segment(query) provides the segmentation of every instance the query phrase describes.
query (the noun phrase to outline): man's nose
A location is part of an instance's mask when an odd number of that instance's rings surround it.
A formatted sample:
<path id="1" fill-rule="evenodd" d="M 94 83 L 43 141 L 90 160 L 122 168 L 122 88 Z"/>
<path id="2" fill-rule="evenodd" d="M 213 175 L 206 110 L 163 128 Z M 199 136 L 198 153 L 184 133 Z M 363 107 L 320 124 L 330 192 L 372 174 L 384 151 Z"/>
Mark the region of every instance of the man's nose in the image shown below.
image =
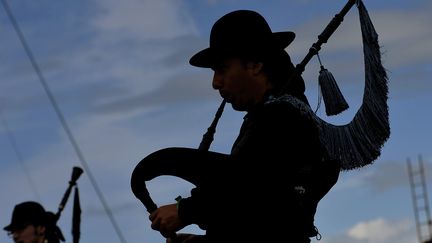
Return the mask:
<path id="1" fill-rule="evenodd" d="M 217 90 L 222 88 L 223 84 L 223 82 L 222 75 L 218 74 L 218 72 L 214 72 L 212 84 L 212 87 Z"/>

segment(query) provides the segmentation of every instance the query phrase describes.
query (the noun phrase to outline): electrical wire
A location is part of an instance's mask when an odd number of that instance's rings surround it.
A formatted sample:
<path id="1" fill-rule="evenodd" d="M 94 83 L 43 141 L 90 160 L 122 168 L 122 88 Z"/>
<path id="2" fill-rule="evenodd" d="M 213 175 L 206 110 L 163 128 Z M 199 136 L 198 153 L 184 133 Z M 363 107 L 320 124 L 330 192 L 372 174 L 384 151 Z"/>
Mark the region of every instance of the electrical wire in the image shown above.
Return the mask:
<path id="1" fill-rule="evenodd" d="M 117 235 L 122 243 L 127 243 L 114 217 L 112 212 L 107 203 L 101 190 L 100 190 L 95 178 L 92 173 L 74 137 L 58 104 L 45 79 L 27 42 L 8 4 L 7 0 L 1 0 L 3 4 L 5 10 L 15 30 L 32 65 L 57 115 L 66 133 L 68 138 L 74 149 L 91 182 L 103 206 L 105 211 L 109 218 L 114 228 Z"/>
<path id="2" fill-rule="evenodd" d="M 35 198 L 39 201 L 41 201 L 41 197 L 39 193 L 32 177 L 29 170 L 28 169 L 21 153 L 16 142 L 16 140 L 12 132 L 9 128 L 8 124 L 5 119 L 2 111 L 0 108 L 0 119 L 7 135 L 9 141 L 12 147 L 24 172 L 26 178 L 34 194 Z"/>

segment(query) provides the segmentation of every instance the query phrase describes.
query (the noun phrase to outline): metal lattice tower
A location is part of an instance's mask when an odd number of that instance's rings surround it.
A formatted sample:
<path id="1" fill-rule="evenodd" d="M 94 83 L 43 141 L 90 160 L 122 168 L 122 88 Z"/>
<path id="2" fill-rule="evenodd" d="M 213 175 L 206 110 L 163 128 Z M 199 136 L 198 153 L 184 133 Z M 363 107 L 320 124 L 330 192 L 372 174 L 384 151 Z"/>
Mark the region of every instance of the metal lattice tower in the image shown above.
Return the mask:
<path id="1" fill-rule="evenodd" d="M 409 158 L 407 160 L 409 176 L 410 181 L 412 198 L 414 210 L 418 238 L 420 243 L 432 243 L 432 224 L 428 200 L 427 190 L 426 186 L 424 169 L 422 157 L 419 154 L 417 168 L 413 168 L 413 166 Z"/>

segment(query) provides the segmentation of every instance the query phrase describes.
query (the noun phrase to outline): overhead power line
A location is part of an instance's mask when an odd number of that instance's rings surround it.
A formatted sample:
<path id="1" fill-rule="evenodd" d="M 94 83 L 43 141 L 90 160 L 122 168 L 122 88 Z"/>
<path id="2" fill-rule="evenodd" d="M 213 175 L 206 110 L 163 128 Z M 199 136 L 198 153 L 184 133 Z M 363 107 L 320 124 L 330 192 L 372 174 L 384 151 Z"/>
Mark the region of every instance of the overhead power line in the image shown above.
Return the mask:
<path id="1" fill-rule="evenodd" d="M 1 0 L 4 8 L 13 26 L 34 69 L 59 119 L 67 135 L 67 136 L 75 151 L 95 190 L 103 206 L 105 211 L 109 218 L 114 228 L 117 235 L 122 243 L 127 243 L 113 215 L 111 210 L 108 205 L 101 190 L 100 190 L 96 180 L 91 171 L 73 135 L 59 106 L 46 81 L 26 40 L 8 4 L 7 0 Z"/>
<path id="2" fill-rule="evenodd" d="M 27 167 L 25 162 L 16 142 L 16 140 L 11 130 L 10 130 L 5 118 L 4 118 L 2 110 L 0 108 L 0 119 L 7 135 L 8 139 L 11 144 L 12 147 L 23 170 L 27 180 L 35 196 L 38 201 L 41 201 L 41 198 L 30 172 Z"/>

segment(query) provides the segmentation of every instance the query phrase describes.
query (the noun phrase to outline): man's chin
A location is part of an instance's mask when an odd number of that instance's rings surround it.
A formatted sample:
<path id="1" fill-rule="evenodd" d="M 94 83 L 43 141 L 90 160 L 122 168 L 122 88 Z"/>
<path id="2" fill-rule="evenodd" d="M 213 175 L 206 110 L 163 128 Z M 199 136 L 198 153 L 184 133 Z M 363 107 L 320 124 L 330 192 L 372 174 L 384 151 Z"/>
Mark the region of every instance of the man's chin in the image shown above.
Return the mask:
<path id="1" fill-rule="evenodd" d="M 239 104 L 231 103 L 232 108 L 237 111 L 246 111 L 247 109 L 243 106 L 237 105 Z"/>

